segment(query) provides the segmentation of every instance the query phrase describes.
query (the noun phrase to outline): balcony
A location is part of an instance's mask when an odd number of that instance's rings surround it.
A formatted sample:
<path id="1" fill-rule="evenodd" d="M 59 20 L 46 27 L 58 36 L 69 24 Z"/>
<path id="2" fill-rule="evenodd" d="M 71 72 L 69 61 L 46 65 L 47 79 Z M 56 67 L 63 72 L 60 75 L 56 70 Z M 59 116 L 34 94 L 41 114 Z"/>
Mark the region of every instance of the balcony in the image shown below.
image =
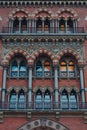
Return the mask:
<path id="1" fill-rule="evenodd" d="M 0 33 L 3 34 L 10 34 L 11 36 L 11 34 L 15 35 L 13 34 L 18 35 L 28 35 L 26 34 L 35 35 L 44 35 L 42 34 L 47 35 L 52 35 L 50 34 L 54 35 L 53 34 L 59 35 L 63 35 L 68 34 L 66 35 L 79 34 L 86 33 L 86 30 L 85 32 L 84 27 L 72 28 L 68 29 L 70 28 L 68 28 L 64 30 L 64 29 L 57 28 L 53 28 L 51 27 L 47 29 L 44 28 L 40 29 L 34 27 L 30 27 L 29 29 L 29 27 L 25 29 L 19 29 L 7 27 L 4 27 L 0 29 Z"/>
<path id="2" fill-rule="evenodd" d="M 72 102 L 68 103 L 64 102 L 66 103 L 61 102 L 63 103 L 48 102 L 36 102 L 32 103 L 20 102 L 12 102 L 8 103 L 4 102 L 6 103 L 0 103 L 0 110 L 4 110 L 2 111 L 6 110 L 10 111 L 11 110 L 17 110 L 18 111 L 23 110 L 28 111 L 26 110 L 35 111 L 57 111 L 55 110 L 64 111 L 69 111 L 67 110 L 71 111 L 75 111 L 82 110 L 84 111 L 87 110 L 87 103 L 85 102 L 86 103 L 78 102 Z"/>

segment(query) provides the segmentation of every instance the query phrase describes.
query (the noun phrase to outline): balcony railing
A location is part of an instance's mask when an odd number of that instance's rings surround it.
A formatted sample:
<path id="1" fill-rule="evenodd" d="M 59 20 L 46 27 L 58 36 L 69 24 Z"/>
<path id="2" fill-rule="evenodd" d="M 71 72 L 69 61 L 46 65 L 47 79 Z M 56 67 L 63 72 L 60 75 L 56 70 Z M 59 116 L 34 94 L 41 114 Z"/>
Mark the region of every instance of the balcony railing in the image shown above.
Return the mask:
<path id="1" fill-rule="evenodd" d="M 32 110 L 30 111 L 35 110 L 33 111 L 42 110 L 44 111 L 47 110 L 45 111 L 50 110 L 54 111 L 57 110 L 65 110 L 63 111 L 68 110 L 76 110 L 74 111 L 81 110 L 87 110 L 87 103 L 86 102 L 84 103 L 80 102 L 76 102 L 62 103 L 48 102 L 36 102 L 32 103 L 20 102 L 8 102 L 10 103 L 3 102 L 5 103 L 0 103 L 0 110 Z"/>
<path id="2" fill-rule="evenodd" d="M 59 35 L 63 34 L 67 33 L 65 34 L 79 33 L 85 33 L 86 31 L 85 32 L 84 27 L 72 28 L 63 29 L 54 27 L 54 28 L 51 27 L 47 29 L 43 28 L 39 29 L 34 27 L 28 27 L 25 29 L 19 29 L 8 27 L 4 27 L 0 29 L 0 33 L 4 33 L 17 34 L 61 34 Z"/>

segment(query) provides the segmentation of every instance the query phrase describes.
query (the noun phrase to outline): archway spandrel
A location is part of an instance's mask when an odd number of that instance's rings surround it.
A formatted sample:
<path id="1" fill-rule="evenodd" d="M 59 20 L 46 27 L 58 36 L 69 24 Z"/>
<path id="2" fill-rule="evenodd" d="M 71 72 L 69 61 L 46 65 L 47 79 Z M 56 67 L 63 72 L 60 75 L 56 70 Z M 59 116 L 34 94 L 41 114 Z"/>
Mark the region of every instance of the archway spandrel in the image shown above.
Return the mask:
<path id="1" fill-rule="evenodd" d="M 50 120 L 49 120 L 45 118 L 41 118 L 43 119 L 36 120 L 29 123 L 27 123 L 21 127 L 16 130 L 33 130 L 37 128 L 39 128 L 39 130 L 42 130 L 44 127 L 45 130 L 49 130 L 47 129 L 50 128 L 54 130 L 70 130 L 68 128 L 61 124 L 61 123 Z"/>

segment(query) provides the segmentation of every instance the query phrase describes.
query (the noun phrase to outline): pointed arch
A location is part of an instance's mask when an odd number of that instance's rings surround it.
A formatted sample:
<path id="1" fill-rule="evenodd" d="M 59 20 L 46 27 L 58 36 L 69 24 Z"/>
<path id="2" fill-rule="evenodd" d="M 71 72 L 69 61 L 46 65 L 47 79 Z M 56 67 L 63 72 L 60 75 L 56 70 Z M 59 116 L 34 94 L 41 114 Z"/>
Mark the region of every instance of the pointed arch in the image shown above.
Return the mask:
<path id="1" fill-rule="evenodd" d="M 55 130 L 57 129 L 60 130 L 70 130 L 68 128 L 59 122 L 57 122 L 43 118 L 42 119 L 31 121 L 33 122 L 29 122 L 25 124 L 16 130 L 26 130 L 24 129 L 29 130 L 31 130 L 35 128 L 41 127 L 42 128 L 47 128 L 48 127 Z"/>
<path id="2" fill-rule="evenodd" d="M 19 19 L 20 18 L 26 17 L 27 19 L 28 16 L 28 11 L 24 9 L 17 9 L 19 8 L 16 9 L 11 12 L 10 11 L 9 17 L 10 19 L 14 19 L 16 15 Z M 19 14 L 21 13 L 21 15 L 19 17 L 18 14 Z"/>
<path id="3" fill-rule="evenodd" d="M 78 53 L 77 55 L 77 51 L 76 53 L 75 51 L 68 48 L 64 49 L 66 50 L 63 50 L 56 56 L 58 60 L 59 61 L 63 55 L 68 54 L 69 54 L 75 57 L 78 63 L 78 64 L 82 64 L 83 62 L 81 57 Z"/>
<path id="4" fill-rule="evenodd" d="M 35 59 L 41 54 L 45 54 L 50 57 L 50 58 L 52 61 L 53 62 L 54 55 L 51 51 L 44 49 L 40 49 L 32 55 L 33 61 L 33 63 Z"/>
<path id="5" fill-rule="evenodd" d="M 22 54 L 26 59 L 28 63 L 29 61 L 29 53 L 24 50 L 20 49 L 16 49 L 12 51 L 7 54 L 3 62 L 3 64 L 9 64 L 9 63 L 12 58 L 13 57 L 17 54 Z"/>
<path id="6" fill-rule="evenodd" d="M 41 17 L 39 18 L 45 19 L 46 18 L 50 18 L 48 19 L 52 18 L 52 12 L 45 8 L 43 9 L 41 8 L 37 10 L 37 12 L 36 10 L 34 14 L 36 18 Z M 45 14 L 44 16 L 43 18 L 43 14 Z"/>
<path id="7" fill-rule="evenodd" d="M 59 10 L 58 12 L 58 16 L 59 18 L 62 17 L 66 19 L 68 19 L 70 17 L 73 19 L 77 19 L 78 17 L 77 13 L 73 10 L 68 8 L 66 9 L 62 8 L 64 9 Z M 67 14 L 67 16 L 64 15 Z"/>

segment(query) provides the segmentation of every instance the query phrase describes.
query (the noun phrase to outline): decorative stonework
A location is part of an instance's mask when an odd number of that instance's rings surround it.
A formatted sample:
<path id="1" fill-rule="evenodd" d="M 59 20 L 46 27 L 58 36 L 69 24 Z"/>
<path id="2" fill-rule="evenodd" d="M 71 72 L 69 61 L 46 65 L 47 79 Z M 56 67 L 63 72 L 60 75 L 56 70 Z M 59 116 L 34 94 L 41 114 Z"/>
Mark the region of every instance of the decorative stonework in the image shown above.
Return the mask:
<path id="1" fill-rule="evenodd" d="M 65 127 L 65 126 L 58 122 L 58 123 L 44 118 L 40 119 L 42 120 L 36 120 L 26 124 L 23 126 L 17 129 L 18 130 L 31 130 L 35 128 L 41 127 L 46 129 L 48 127 L 55 130 L 69 130 L 69 129 Z"/>
<path id="2" fill-rule="evenodd" d="M 3 123 L 3 113 L 4 112 L 0 111 L 0 123 Z"/>
<path id="3" fill-rule="evenodd" d="M 27 88 L 23 86 L 15 87 L 17 86 L 10 86 L 7 90 L 8 94 L 9 93 L 14 89 L 17 93 L 22 89 L 25 93 L 27 92 Z"/>
<path id="4" fill-rule="evenodd" d="M 48 55 L 51 59 L 54 65 L 57 64 L 58 64 L 58 62 L 61 58 L 63 55 L 67 53 L 72 55 L 75 56 L 75 57 L 80 64 L 83 63 L 84 56 L 83 55 L 83 51 L 82 42 L 78 41 L 79 42 L 75 41 L 77 42 L 71 41 L 73 42 L 69 41 L 67 43 L 67 40 L 61 41 L 61 42 L 56 40 L 56 42 L 41 42 L 41 40 L 39 44 L 39 42 L 32 43 L 28 42 L 27 46 L 25 46 L 22 44 L 20 44 L 20 48 L 18 45 L 18 48 L 16 44 L 12 46 L 11 47 L 9 42 L 9 44 L 4 43 L 3 48 L 2 55 L 3 59 L 2 57 L 2 62 L 7 63 L 5 64 L 9 64 L 9 62 L 13 56 L 14 56 L 19 53 L 20 54 L 21 54 L 25 57 L 28 62 L 28 64 L 33 64 L 35 60 L 39 55 L 40 54 L 44 54 Z"/>
<path id="5" fill-rule="evenodd" d="M 27 118 L 30 119 L 31 117 L 32 112 L 31 114 L 31 112 L 27 112 Z M 28 129 L 32 126 L 31 125 L 27 125 Z"/>
<path id="6" fill-rule="evenodd" d="M 47 89 L 52 93 L 53 92 L 53 88 L 49 86 L 36 86 L 35 88 L 34 86 L 33 92 L 37 92 L 38 89 L 40 89 L 40 91 L 44 93 Z"/>
<path id="7" fill-rule="evenodd" d="M 74 86 L 61 86 L 59 90 L 59 91 L 61 94 L 64 89 L 67 90 L 68 94 L 69 93 L 73 90 L 75 90 L 78 94 L 79 90 L 78 87 Z"/>
<path id="8" fill-rule="evenodd" d="M 84 123 L 87 123 L 87 112 L 84 112 Z"/>

